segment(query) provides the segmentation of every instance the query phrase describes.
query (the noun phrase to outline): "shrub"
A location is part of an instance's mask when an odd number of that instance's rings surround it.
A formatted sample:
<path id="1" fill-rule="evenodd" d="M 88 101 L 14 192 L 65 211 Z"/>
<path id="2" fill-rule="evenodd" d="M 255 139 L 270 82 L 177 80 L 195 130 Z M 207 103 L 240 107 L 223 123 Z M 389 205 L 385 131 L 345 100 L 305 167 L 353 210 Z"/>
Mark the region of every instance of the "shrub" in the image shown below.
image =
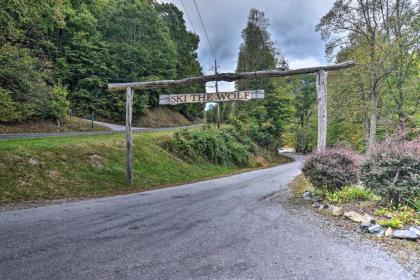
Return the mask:
<path id="1" fill-rule="evenodd" d="M 409 204 L 410 202 L 416 204 L 419 198 L 420 176 L 420 137 L 412 141 L 405 141 L 401 136 L 393 136 L 376 146 L 362 165 L 360 177 L 365 186 L 369 188 L 378 194 L 388 203 L 395 206 L 401 204 Z"/>
<path id="2" fill-rule="evenodd" d="M 333 203 L 344 203 L 352 201 L 370 201 L 379 200 L 380 198 L 370 191 L 358 186 L 347 186 L 336 192 L 327 194 L 326 196 L 327 200 Z"/>
<path id="3" fill-rule="evenodd" d="M 378 222 L 380 225 L 393 228 L 401 228 L 408 225 L 419 225 L 420 223 L 420 215 L 414 210 L 406 206 L 404 206 L 394 211 L 385 209 L 381 209 L 375 212 L 375 215 L 382 216 L 389 216 L 389 214 L 392 218 L 388 220 L 383 220 Z"/>
<path id="4" fill-rule="evenodd" d="M 393 218 L 389 220 L 383 220 L 378 222 L 379 225 L 386 227 L 390 227 L 394 229 L 401 229 L 404 225 L 401 220 L 400 220 L 396 218 Z"/>
<path id="5" fill-rule="evenodd" d="M 338 191 L 344 186 L 353 185 L 358 182 L 358 172 L 360 157 L 357 153 L 350 149 L 341 146 L 325 150 L 321 152 L 317 152 L 313 153 L 306 159 L 302 170 L 305 176 L 308 178 L 315 188 L 323 187 L 324 186 L 330 191 Z"/>
<path id="6" fill-rule="evenodd" d="M 187 130 L 182 130 L 175 133 L 173 138 L 168 144 L 169 150 L 175 153 L 183 159 L 194 162 L 210 162 L 223 165 L 244 167 L 249 165 L 249 156 L 252 146 L 241 143 L 228 131 L 213 129 L 204 129 L 202 130 L 195 130 L 191 131 Z"/>
<path id="7" fill-rule="evenodd" d="M 0 122 L 5 122 L 3 123 L 11 122 L 15 122 L 20 120 L 21 116 L 17 107 L 17 103 L 12 100 L 12 92 L 8 90 L 1 88 L 0 89 Z"/>

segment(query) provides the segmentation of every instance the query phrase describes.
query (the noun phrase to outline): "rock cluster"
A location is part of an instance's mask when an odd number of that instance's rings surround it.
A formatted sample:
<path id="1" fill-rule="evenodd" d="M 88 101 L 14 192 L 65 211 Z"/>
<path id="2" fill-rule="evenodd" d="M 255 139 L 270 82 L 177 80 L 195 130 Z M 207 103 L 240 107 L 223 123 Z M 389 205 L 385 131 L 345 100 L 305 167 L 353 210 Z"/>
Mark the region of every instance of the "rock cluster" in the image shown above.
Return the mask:
<path id="1" fill-rule="evenodd" d="M 326 209 L 331 215 L 336 216 L 343 216 L 352 221 L 360 224 L 360 229 L 370 234 L 380 237 L 384 236 L 399 239 L 413 240 L 415 241 L 420 239 L 420 226 L 411 227 L 407 229 L 399 230 L 394 230 L 391 228 L 385 228 L 378 224 L 376 224 L 376 220 L 368 214 L 361 215 L 355 211 L 350 211 L 344 212 L 343 208 L 337 206 L 326 204 L 322 204 L 320 198 L 307 191 L 303 193 L 302 198 L 309 202 L 313 202 L 312 206 L 317 209 L 321 210 Z"/>

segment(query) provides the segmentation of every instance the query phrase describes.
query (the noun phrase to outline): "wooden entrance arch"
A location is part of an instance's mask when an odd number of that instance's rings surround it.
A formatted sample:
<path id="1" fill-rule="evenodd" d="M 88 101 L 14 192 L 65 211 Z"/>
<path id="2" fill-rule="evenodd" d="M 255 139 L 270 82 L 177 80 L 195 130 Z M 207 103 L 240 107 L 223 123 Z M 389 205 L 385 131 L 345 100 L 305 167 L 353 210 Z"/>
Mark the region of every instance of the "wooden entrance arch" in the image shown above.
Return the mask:
<path id="1" fill-rule="evenodd" d="M 167 88 L 184 86 L 195 83 L 204 83 L 212 81 L 222 81 L 231 82 L 239 80 L 265 78 L 293 76 L 296 75 L 314 73 L 316 74 L 316 84 L 318 108 L 318 127 L 317 150 L 320 151 L 324 150 L 326 146 L 327 126 L 327 75 L 328 71 L 334 71 L 349 68 L 355 66 L 356 62 L 350 61 L 332 65 L 296 69 L 292 70 L 268 70 L 251 72 L 233 73 L 220 73 L 212 75 L 208 75 L 193 77 L 177 80 L 164 80 L 124 83 L 112 83 L 108 84 L 108 91 L 126 91 L 126 136 L 127 156 L 126 177 L 128 183 L 132 183 L 132 114 L 133 95 L 135 89 Z"/>

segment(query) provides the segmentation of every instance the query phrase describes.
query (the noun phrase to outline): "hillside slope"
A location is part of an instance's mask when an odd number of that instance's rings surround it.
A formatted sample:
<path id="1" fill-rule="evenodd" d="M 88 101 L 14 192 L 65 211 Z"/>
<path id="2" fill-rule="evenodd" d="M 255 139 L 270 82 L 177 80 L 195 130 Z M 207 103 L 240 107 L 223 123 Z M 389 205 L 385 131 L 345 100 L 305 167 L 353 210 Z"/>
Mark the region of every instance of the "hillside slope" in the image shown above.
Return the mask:
<path id="1" fill-rule="evenodd" d="M 145 115 L 137 118 L 133 120 L 133 126 L 140 127 L 167 127 L 184 126 L 202 122 L 201 120 L 197 120 L 193 122 L 189 121 L 185 116 L 178 112 L 172 110 L 166 107 L 158 107 L 156 108 L 151 108 L 146 111 Z"/>
<path id="2" fill-rule="evenodd" d="M 125 182 L 125 141 L 123 135 L 106 135 L 75 137 L 62 137 L 18 140 L 0 141 L 0 204 L 28 201 L 62 198 L 100 196 L 137 191 L 220 176 L 240 171 L 238 168 L 202 163 L 196 163 L 192 164 L 182 160 L 165 150 L 158 144 L 170 137 L 173 131 L 153 132 L 134 135 L 134 146 L 133 165 L 134 183 L 129 187 Z"/>

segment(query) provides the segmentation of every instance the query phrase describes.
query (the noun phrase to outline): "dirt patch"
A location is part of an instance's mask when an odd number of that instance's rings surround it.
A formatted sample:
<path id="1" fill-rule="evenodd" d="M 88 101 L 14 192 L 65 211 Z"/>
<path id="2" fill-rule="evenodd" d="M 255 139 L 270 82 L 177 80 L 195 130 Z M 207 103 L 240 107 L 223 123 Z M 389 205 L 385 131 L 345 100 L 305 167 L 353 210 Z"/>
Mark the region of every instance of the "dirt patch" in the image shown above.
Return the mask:
<path id="1" fill-rule="evenodd" d="M 133 120 L 133 126 L 138 127 L 168 127 L 183 126 L 202 123 L 202 120 L 197 120 L 193 122 L 190 121 L 184 116 L 181 113 L 173 111 L 166 107 L 157 107 L 159 108 L 150 109 L 146 111 L 145 115 L 144 115 Z"/>

